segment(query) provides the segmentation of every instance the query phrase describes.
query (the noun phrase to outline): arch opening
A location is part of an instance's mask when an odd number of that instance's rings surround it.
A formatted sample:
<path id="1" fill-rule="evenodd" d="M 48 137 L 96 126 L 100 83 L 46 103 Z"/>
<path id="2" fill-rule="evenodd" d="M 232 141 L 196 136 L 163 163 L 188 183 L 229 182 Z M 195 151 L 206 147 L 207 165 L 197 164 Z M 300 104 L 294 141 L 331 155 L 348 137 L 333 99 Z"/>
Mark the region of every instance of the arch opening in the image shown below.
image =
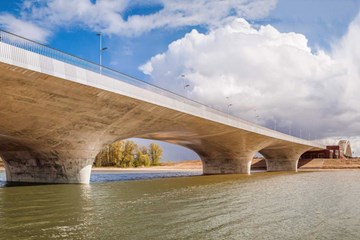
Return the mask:
<path id="1" fill-rule="evenodd" d="M 267 167 L 265 157 L 259 152 L 257 152 L 253 158 L 251 165 L 251 172 L 263 172 L 267 170 Z"/>
<path id="2" fill-rule="evenodd" d="M 177 143 L 173 143 L 170 141 L 163 141 L 145 138 L 128 138 L 126 139 L 118 139 L 109 144 L 105 144 L 96 157 L 94 163 L 93 167 L 105 167 L 130 168 L 149 168 L 154 167 L 154 170 L 170 169 L 175 170 L 193 170 L 202 171 L 203 167 L 203 164 L 198 154 L 190 148 Z"/>

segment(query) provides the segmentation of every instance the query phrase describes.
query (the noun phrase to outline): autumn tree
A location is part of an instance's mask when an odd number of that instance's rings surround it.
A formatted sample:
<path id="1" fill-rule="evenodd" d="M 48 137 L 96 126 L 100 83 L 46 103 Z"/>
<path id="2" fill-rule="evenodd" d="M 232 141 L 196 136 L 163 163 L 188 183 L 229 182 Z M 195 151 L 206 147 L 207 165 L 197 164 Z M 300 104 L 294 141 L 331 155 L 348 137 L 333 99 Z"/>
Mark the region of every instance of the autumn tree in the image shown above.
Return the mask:
<path id="1" fill-rule="evenodd" d="M 95 165 L 96 167 L 107 166 L 113 166 L 111 162 L 111 145 L 105 145 L 101 151 L 98 154 L 95 159 Z"/>
<path id="2" fill-rule="evenodd" d="M 125 148 L 123 156 L 123 160 L 121 165 L 123 165 L 120 167 L 132 167 L 135 157 L 134 158 L 135 151 L 137 147 L 137 145 L 132 141 L 126 141 L 125 144 Z"/>
<path id="3" fill-rule="evenodd" d="M 162 155 L 163 151 L 161 147 L 157 144 L 153 143 L 151 143 L 148 150 L 151 162 L 151 166 L 158 166 L 160 162 Z"/>
<path id="4" fill-rule="evenodd" d="M 149 157 L 147 148 L 143 146 L 140 146 L 142 147 L 138 148 L 136 156 L 134 162 L 134 167 L 138 167 L 142 166 L 149 167 L 151 162 Z"/>
<path id="5" fill-rule="evenodd" d="M 123 162 L 125 150 L 125 142 L 123 141 L 118 141 L 111 144 L 111 154 L 113 165 L 115 165 L 117 167 L 123 167 Z"/>

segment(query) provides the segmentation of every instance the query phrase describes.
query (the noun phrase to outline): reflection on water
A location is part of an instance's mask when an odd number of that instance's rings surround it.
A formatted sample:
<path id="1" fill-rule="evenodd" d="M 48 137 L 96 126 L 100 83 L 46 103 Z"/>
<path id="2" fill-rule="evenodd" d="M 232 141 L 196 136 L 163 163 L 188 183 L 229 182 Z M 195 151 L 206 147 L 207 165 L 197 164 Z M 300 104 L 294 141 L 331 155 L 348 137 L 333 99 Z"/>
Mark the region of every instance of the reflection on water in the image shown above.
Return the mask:
<path id="1" fill-rule="evenodd" d="M 99 182 L 88 185 L 48 185 L 4 188 L 0 188 L 0 238 L 7 239 L 174 239 L 360 239 L 360 208 L 358 202 L 360 198 L 360 171 L 336 171 L 334 172 L 271 173 L 257 173 L 250 176 L 236 175 L 198 176 L 131 181 L 107 182 Z"/>
<path id="2" fill-rule="evenodd" d="M 133 180 L 150 179 L 157 178 L 180 177 L 187 176 L 202 175 L 202 171 L 200 170 L 188 171 L 171 171 L 167 172 L 163 171 L 143 171 L 139 170 L 141 171 L 127 171 L 119 173 L 119 172 L 108 172 L 97 171 L 92 173 L 90 182 L 94 183 L 101 182 L 124 181 Z"/>
<path id="3" fill-rule="evenodd" d="M 128 171 L 124 170 L 120 172 L 116 171 L 92 171 L 90 182 L 93 183 L 105 182 L 124 181 L 160 178 L 178 177 L 191 176 L 202 175 L 202 170 L 186 171 L 165 171 L 157 170 L 149 171 L 147 170 L 143 171 L 139 170 L 135 171 Z M 5 172 L 0 170 L 0 187 L 9 186 L 13 186 L 10 184 L 6 184 L 5 179 Z M 16 185 L 20 185 L 17 182 Z M 30 185 L 28 184 L 22 184 L 25 185 Z"/>

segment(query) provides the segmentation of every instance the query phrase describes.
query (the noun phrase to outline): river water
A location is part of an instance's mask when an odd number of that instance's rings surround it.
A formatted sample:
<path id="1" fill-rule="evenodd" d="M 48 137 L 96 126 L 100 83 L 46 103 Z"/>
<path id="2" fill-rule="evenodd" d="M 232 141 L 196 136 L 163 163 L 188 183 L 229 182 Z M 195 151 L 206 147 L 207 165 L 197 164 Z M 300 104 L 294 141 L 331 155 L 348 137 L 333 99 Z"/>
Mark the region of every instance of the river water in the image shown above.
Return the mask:
<path id="1" fill-rule="evenodd" d="M 6 187 L 0 187 L 0 239 L 157 239 L 271 239 L 360 239 L 360 171 L 331 171 L 325 172 L 274 173 L 255 173 L 249 176 L 239 175 L 193 176 L 140 180 L 130 181 L 141 177 L 117 177 L 115 173 L 111 176 L 104 173 L 93 174 L 91 185 L 49 185 Z M 192 174 L 188 172 L 182 175 Z"/>

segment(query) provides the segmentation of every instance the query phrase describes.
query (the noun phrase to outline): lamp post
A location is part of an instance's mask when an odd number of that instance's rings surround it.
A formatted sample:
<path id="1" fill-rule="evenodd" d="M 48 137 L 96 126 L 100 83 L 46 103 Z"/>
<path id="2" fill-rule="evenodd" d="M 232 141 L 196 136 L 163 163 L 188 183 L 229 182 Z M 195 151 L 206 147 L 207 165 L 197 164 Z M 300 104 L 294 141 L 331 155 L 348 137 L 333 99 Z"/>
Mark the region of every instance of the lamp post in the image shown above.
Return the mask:
<path id="1" fill-rule="evenodd" d="M 228 115 L 230 115 L 230 108 L 232 105 L 233 104 L 228 104 Z"/>
<path id="2" fill-rule="evenodd" d="M 227 101 L 227 114 L 230 115 L 230 108 L 232 105 L 229 101 L 230 97 L 226 97 Z"/>
<path id="3" fill-rule="evenodd" d="M 99 46 L 100 44 L 99 51 L 99 60 L 100 70 L 100 74 L 102 74 L 102 52 L 108 49 L 107 47 L 102 47 L 102 32 L 100 32 L 95 35 L 99 36 Z"/>
<path id="4" fill-rule="evenodd" d="M 187 84 L 186 81 L 186 75 L 184 74 L 182 74 L 181 77 L 183 80 L 183 82 L 184 94 L 187 99 L 187 93 L 186 88 L 190 86 L 190 84 Z"/>

